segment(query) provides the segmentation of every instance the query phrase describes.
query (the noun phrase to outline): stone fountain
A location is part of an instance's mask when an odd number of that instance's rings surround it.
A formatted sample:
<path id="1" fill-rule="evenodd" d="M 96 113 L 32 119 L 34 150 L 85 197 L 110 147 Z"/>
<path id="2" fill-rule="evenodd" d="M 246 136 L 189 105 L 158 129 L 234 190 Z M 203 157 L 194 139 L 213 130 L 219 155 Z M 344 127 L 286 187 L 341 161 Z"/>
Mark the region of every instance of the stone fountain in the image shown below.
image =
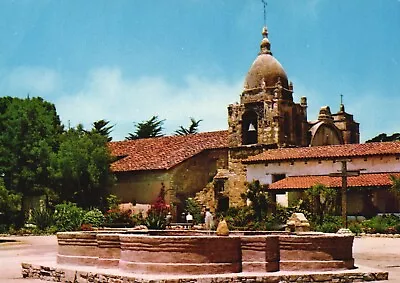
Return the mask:
<path id="1" fill-rule="evenodd" d="M 198 282 L 340 282 L 363 281 L 365 273 L 355 269 L 352 253 L 353 235 L 328 234 L 307 232 L 301 233 L 279 232 L 232 232 L 227 236 L 218 236 L 210 232 L 190 230 L 180 231 L 169 230 L 157 231 L 135 231 L 127 230 L 101 230 L 93 232 L 66 232 L 57 234 L 58 242 L 57 262 L 52 266 L 37 265 L 30 263 L 22 264 L 24 277 L 39 278 L 62 282 Z M 373 279 L 378 280 L 387 279 L 387 273 L 375 272 Z"/>

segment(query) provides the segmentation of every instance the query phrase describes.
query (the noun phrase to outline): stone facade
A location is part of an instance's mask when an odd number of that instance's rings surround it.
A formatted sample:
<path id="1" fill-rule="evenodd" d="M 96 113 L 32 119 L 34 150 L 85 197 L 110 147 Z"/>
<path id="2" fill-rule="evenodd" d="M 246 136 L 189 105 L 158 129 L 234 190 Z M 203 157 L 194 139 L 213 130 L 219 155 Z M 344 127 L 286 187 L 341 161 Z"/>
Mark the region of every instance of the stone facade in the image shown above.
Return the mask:
<path id="1" fill-rule="evenodd" d="M 244 204 L 240 196 L 246 189 L 245 182 L 250 180 L 246 179 L 246 168 L 241 162 L 242 160 L 271 148 L 315 146 L 349 143 L 359 143 L 359 124 L 355 122 L 352 115 L 345 112 L 343 103 L 338 113 L 332 115 L 329 106 L 322 107 L 317 120 L 310 123 L 307 119 L 307 98 L 302 96 L 299 103 L 293 102 L 293 83 L 289 81 L 285 71 L 282 66 L 272 54 L 267 30 L 265 26 L 262 33 L 263 37 L 260 46 L 260 51 L 249 70 L 244 83 L 244 88 L 240 96 L 240 102 L 228 106 L 229 157 L 228 166 L 231 173 L 225 184 L 225 191 L 223 197 L 229 199 L 229 205 L 234 206 Z"/>
<path id="2" fill-rule="evenodd" d="M 228 158 L 226 149 L 215 149 L 213 150 L 206 150 L 190 158 L 168 170 L 151 170 L 132 172 L 117 172 L 116 174 L 118 181 L 117 185 L 112 188 L 110 192 L 118 196 L 124 202 L 150 203 L 154 202 L 158 195 L 163 184 L 166 194 L 166 201 L 171 204 L 177 209 L 176 213 L 180 214 L 184 207 L 184 201 L 189 197 L 194 197 L 196 193 L 202 190 L 212 179 L 216 173 L 218 168 L 227 168 Z"/>

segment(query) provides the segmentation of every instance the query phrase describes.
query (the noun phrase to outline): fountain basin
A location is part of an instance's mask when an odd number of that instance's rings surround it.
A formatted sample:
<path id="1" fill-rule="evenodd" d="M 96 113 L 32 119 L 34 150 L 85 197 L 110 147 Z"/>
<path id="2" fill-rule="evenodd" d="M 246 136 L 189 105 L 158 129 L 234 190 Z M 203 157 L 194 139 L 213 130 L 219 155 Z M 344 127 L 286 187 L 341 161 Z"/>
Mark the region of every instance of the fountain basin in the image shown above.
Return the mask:
<path id="1" fill-rule="evenodd" d="M 294 234 L 272 234 L 265 232 L 254 234 L 238 232 L 227 236 L 218 236 L 195 231 L 178 232 L 160 231 L 136 232 L 107 230 L 94 232 L 72 232 L 58 233 L 58 248 L 57 263 L 62 264 L 68 264 L 94 266 L 105 268 L 118 268 L 125 272 L 140 274 L 181 274 L 185 275 L 204 274 L 220 274 L 250 272 L 264 273 L 282 270 L 287 271 L 302 271 L 313 270 L 322 271 L 350 269 L 354 267 L 354 261 L 352 253 L 353 236 L 349 235 L 324 234 L 320 233 Z"/>

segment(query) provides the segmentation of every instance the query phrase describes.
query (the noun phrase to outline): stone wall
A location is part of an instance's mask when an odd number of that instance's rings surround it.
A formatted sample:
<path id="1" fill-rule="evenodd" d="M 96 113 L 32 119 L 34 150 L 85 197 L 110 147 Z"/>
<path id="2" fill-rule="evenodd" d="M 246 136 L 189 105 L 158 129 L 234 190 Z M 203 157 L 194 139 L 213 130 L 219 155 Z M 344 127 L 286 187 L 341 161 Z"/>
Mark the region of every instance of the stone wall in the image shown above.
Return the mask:
<path id="1" fill-rule="evenodd" d="M 225 188 L 226 194 L 229 198 L 230 206 L 241 206 L 245 204 L 243 199 L 241 198 L 241 194 L 246 192 L 246 181 L 253 181 L 247 179 L 247 170 L 246 166 L 241 161 L 248 158 L 248 157 L 256 155 L 261 153 L 269 148 L 276 148 L 276 145 L 252 145 L 250 146 L 245 146 L 233 148 L 230 148 L 229 153 L 229 171 L 233 174 L 231 174 L 226 182 Z"/>
<path id="2" fill-rule="evenodd" d="M 129 202 L 136 203 L 134 202 L 146 204 L 154 202 L 158 195 L 160 191 L 162 182 L 163 183 L 167 192 L 170 190 L 170 183 L 169 185 L 170 175 L 167 170 L 147 170 L 149 171 L 127 172 L 123 172 L 116 174 L 117 179 L 117 183 L 114 187 L 110 189 L 110 193 L 115 194 L 119 198 L 125 203 Z"/>
<path id="3" fill-rule="evenodd" d="M 189 197 L 193 197 L 211 182 L 217 171 L 217 169 L 228 168 L 228 156 L 227 149 L 219 149 L 217 150 L 207 150 L 183 162 L 170 170 L 170 188 L 171 190 L 170 195 L 175 196 L 175 199 L 171 199 L 171 202 L 181 206 L 182 209 L 185 205 L 184 201 Z"/>
<path id="4" fill-rule="evenodd" d="M 22 274 L 24 278 L 39 279 L 49 281 L 75 283 L 91 282 L 95 283 L 99 282 L 106 283 L 174 283 L 224 283 L 228 282 L 233 283 L 252 283 L 256 282 L 271 283 L 287 283 L 291 282 L 296 283 L 308 283 L 312 282 L 327 283 L 343 283 L 388 280 L 388 272 L 359 272 L 355 271 L 338 273 L 323 272 L 325 273 L 296 273 L 288 275 L 279 274 L 271 275 L 254 275 L 250 274 L 244 275 L 234 275 L 232 274 L 223 276 L 218 275 L 203 277 L 195 276 L 197 277 L 163 278 L 147 278 L 132 274 L 115 274 L 103 272 L 95 270 L 89 271 L 79 271 L 65 268 L 55 267 L 51 267 L 26 263 L 22 263 Z"/>
<path id="5" fill-rule="evenodd" d="M 168 170 L 152 170 L 128 172 L 121 172 L 116 175 L 118 180 L 116 186 L 110 189 L 110 193 L 117 195 L 123 202 L 152 203 L 157 198 L 163 183 L 166 191 L 166 202 L 180 206 L 181 210 L 187 197 L 194 197 L 196 193 L 202 190 L 213 177 L 216 173 L 218 168 L 227 168 L 228 160 L 227 149 L 216 149 L 214 150 L 206 150 L 188 159 L 174 167 Z"/>

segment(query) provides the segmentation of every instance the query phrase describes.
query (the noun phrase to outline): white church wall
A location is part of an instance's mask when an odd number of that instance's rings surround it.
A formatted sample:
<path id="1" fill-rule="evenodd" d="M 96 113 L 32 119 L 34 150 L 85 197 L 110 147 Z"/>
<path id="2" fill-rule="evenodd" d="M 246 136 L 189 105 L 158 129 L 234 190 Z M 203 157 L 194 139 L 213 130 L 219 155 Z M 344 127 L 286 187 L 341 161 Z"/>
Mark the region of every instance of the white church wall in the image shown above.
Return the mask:
<path id="1" fill-rule="evenodd" d="M 271 184 L 273 179 L 273 175 L 284 174 L 287 176 L 327 175 L 341 170 L 341 162 L 335 162 L 332 160 L 312 160 L 308 161 L 297 161 L 291 162 L 287 161 L 283 162 L 266 163 L 258 164 L 247 164 L 247 181 L 258 180 L 263 184 Z M 400 160 L 394 156 L 385 156 L 381 157 L 377 156 L 370 157 L 352 158 L 347 164 L 348 170 L 366 169 L 361 172 L 366 173 L 400 172 Z"/>

